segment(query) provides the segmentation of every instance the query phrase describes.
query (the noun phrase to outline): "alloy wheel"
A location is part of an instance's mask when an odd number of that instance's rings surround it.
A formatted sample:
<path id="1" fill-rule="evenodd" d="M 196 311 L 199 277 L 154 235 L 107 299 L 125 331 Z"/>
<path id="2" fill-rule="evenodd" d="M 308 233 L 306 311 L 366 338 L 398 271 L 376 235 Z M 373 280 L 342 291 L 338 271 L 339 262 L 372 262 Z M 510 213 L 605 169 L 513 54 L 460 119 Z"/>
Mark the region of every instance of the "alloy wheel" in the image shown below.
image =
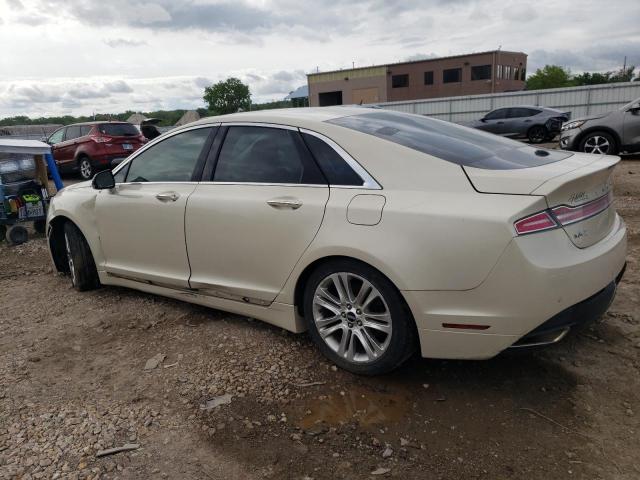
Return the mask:
<path id="1" fill-rule="evenodd" d="M 610 148 L 610 144 L 607 138 L 597 135 L 593 135 L 595 136 L 590 137 L 585 141 L 583 149 L 585 153 L 606 154 L 608 153 Z"/>
<path id="2" fill-rule="evenodd" d="M 361 276 L 347 272 L 337 272 L 325 277 L 318 285 L 313 296 L 313 318 L 319 334 L 327 346 L 347 361 L 355 363 L 370 363 L 381 357 L 389 346 L 392 333 L 392 322 L 390 310 L 381 292 L 370 282 Z"/>
<path id="3" fill-rule="evenodd" d="M 69 240 L 68 235 L 65 234 L 65 244 L 68 262 L 68 264 L 73 285 L 75 286 L 76 284 L 76 276 L 72 254 Z"/>
<path id="4" fill-rule="evenodd" d="M 529 137 L 529 139 L 531 143 L 542 143 L 545 139 L 546 135 L 546 131 L 544 128 L 540 127 L 533 127 L 530 132 Z"/>
<path id="5" fill-rule="evenodd" d="M 91 164 L 90 164 L 89 160 L 85 159 L 82 159 L 80 163 L 80 171 L 81 175 L 84 179 L 88 179 L 91 178 L 92 170 Z"/>

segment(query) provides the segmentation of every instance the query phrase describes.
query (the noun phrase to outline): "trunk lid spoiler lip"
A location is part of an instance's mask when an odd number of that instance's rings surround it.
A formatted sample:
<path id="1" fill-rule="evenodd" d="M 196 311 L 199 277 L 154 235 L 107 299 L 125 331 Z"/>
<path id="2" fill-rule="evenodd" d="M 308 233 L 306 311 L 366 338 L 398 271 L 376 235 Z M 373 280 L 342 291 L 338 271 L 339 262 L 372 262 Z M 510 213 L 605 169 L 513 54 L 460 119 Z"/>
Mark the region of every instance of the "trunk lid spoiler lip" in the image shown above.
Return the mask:
<path id="1" fill-rule="evenodd" d="M 586 154 L 577 154 L 564 160 L 535 167 L 504 170 L 491 170 L 460 165 L 471 184 L 477 192 L 487 194 L 526 195 L 544 196 L 551 185 L 561 177 L 566 181 L 566 177 L 586 167 L 591 167 L 596 163 L 604 160 L 605 165 L 597 170 L 602 170 L 614 166 L 620 161 L 620 157 L 613 156 Z"/>

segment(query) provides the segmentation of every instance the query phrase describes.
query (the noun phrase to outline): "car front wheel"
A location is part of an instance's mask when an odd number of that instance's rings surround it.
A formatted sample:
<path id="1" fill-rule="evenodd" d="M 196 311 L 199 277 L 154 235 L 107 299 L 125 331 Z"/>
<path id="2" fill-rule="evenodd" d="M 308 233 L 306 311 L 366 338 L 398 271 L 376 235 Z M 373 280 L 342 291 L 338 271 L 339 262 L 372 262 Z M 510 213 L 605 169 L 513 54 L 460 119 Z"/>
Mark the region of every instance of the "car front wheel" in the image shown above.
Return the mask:
<path id="1" fill-rule="evenodd" d="M 579 149 L 581 152 L 588 153 L 610 155 L 615 155 L 617 152 L 617 145 L 615 140 L 609 133 L 603 132 L 593 132 L 588 134 L 581 140 Z"/>
<path id="2" fill-rule="evenodd" d="M 64 226 L 64 237 L 65 247 L 69 271 L 74 288 L 80 291 L 85 291 L 97 288 L 100 284 L 94 260 L 88 244 L 82 233 L 74 224 L 67 222 Z"/>
<path id="3" fill-rule="evenodd" d="M 323 354 L 343 369 L 359 374 L 374 375 L 388 372 L 398 367 L 415 351 L 416 339 L 413 320 L 399 293 L 390 281 L 373 268 L 355 261 L 338 260 L 323 265 L 313 272 L 306 285 L 304 304 L 305 319 L 312 338 Z"/>

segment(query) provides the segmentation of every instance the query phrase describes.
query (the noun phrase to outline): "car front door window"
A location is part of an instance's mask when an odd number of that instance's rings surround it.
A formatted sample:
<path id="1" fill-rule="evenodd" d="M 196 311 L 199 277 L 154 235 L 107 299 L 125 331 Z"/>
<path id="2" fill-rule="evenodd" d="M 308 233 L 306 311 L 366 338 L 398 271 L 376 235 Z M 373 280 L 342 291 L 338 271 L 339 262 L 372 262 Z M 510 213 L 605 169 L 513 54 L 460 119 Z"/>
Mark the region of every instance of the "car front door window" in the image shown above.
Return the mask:
<path id="1" fill-rule="evenodd" d="M 126 176 L 126 183 L 151 182 L 187 182 L 191 181 L 198 160 L 209 135 L 212 129 L 209 127 L 190 130 L 172 136 L 163 141 L 152 146 L 135 157 L 129 164 L 124 166 L 122 170 L 128 169 Z"/>
<path id="2" fill-rule="evenodd" d="M 49 138 L 48 141 L 49 144 L 54 145 L 61 142 L 63 138 L 64 133 L 64 129 L 60 129 L 52 134 Z"/>

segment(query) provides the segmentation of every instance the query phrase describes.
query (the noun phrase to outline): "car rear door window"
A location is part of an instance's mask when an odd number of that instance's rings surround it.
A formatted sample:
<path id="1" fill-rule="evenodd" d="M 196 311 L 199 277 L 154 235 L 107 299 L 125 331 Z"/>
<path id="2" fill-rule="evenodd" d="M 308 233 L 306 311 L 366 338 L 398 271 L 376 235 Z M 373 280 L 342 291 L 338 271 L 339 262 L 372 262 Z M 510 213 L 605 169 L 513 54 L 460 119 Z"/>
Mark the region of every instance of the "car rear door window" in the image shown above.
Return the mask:
<path id="1" fill-rule="evenodd" d="M 354 186 L 360 186 L 364 185 L 364 181 L 331 146 L 316 136 L 304 133 L 302 135 L 305 142 L 322 171 L 325 176 L 331 185 Z"/>
<path id="2" fill-rule="evenodd" d="M 327 182 L 309 154 L 298 132 L 287 129 L 252 126 L 231 126 L 228 130 L 215 168 L 214 181 L 219 182 L 244 183 L 307 184 L 326 184 Z"/>
<path id="3" fill-rule="evenodd" d="M 506 118 L 508 109 L 498 109 L 488 113 L 484 118 L 487 120 L 493 120 L 502 119 Z"/>
<path id="4" fill-rule="evenodd" d="M 327 122 L 368 134 L 459 165 L 493 170 L 527 168 L 556 162 L 571 156 L 573 154 L 560 151 L 535 148 L 519 142 L 478 130 L 427 117 L 388 111 L 379 111 L 331 119 Z"/>
<path id="5" fill-rule="evenodd" d="M 191 181 L 197 163 L 212 128 L 208 127 L 190 130 L 171 136 L 145 150 L 134 158 L 128 165 L 122 168 L 129 168 L 126 177 L 126 182 L 186 182 Z"/>
<path id="6" fill-rule="evenodd" d="M 91 130 L 92 126 L 90 125 L 85 125 L 80 127 L 80 134 L 81 136 L 85 136 L 88 135 Z"/>
<path id="7" fill-rule="evenodd" d="M 80 126 L 71 126 L 66 128 L 65 141 L 67 141 L 72 140 L 81 136 L 80 130 Z"/>

